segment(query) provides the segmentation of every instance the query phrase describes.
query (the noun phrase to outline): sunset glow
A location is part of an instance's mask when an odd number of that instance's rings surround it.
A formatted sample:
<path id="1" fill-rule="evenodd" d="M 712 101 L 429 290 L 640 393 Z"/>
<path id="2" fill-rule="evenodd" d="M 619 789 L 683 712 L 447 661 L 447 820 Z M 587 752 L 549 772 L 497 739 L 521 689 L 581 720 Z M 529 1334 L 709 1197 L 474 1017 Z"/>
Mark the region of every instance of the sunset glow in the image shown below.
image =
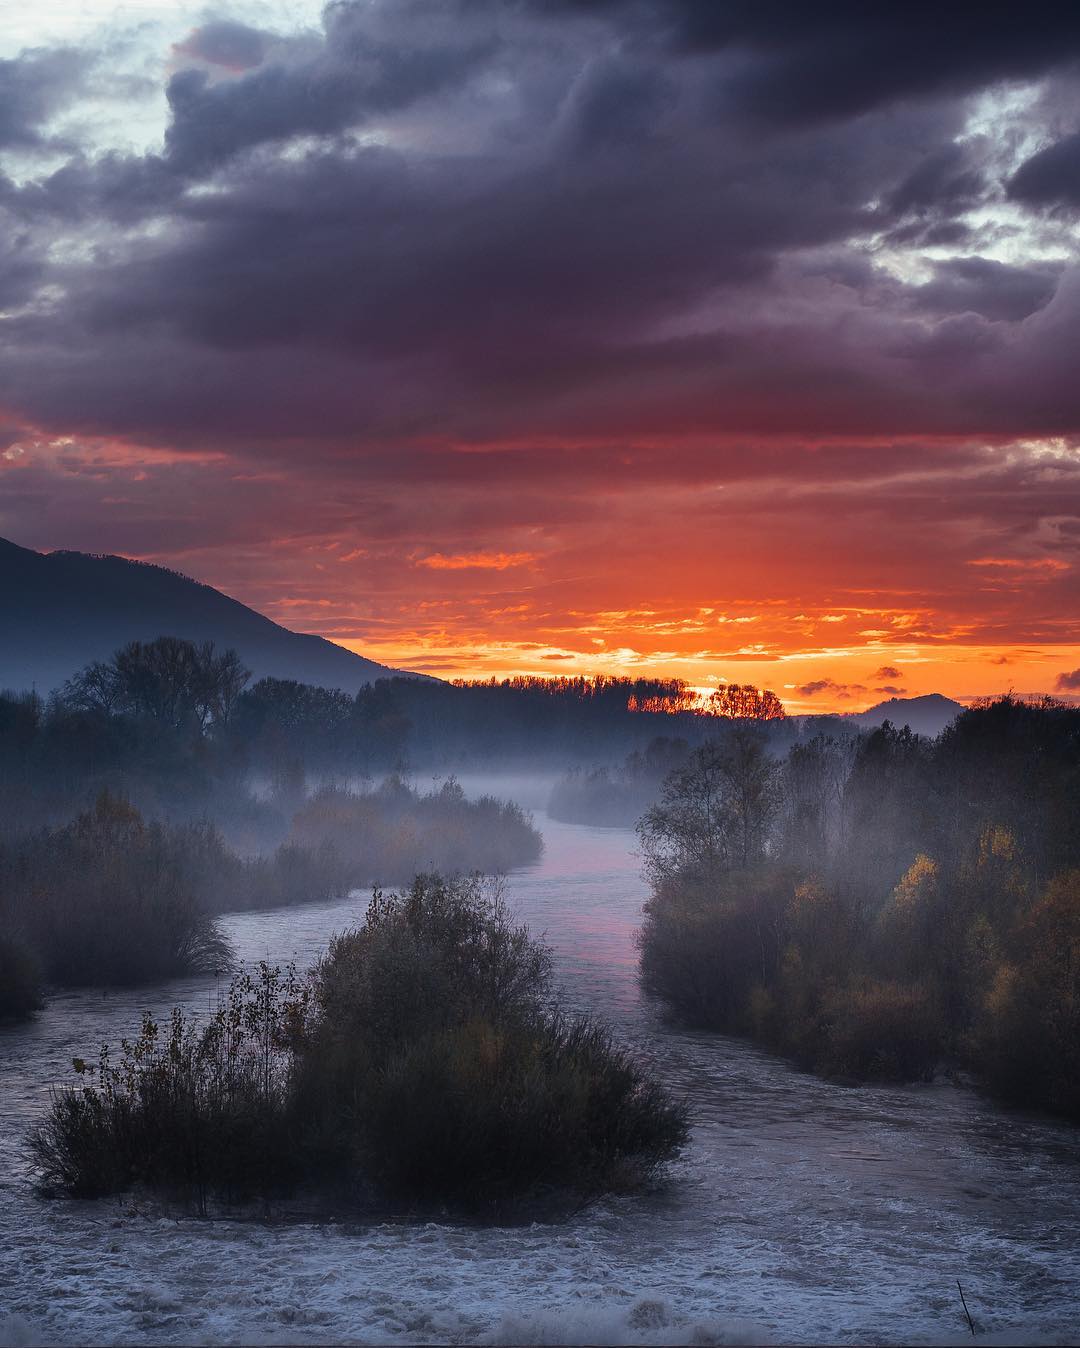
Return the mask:
<path id="1" fill-rule="evenodd" d="M 0 295 L 0 534 L 32 548 L 119 552 L 177 567 L 299 630 L 319 633 L 381 662 L 443 676 L 655 672 L 704 688 L 745 681 L 775 689 L 791 712 L 855 710 L 892 696 L 1079 692 L 1080 298 L 1076 100 L 1051 32 L 1021 58 L 1006 43 L 927 78 L 888 64 L 899 38 L 885 17 L 853 56 L 836 43 L 823 81 L 813 34 L 714 29 L 686 6 L 516 7 L 496 24 L 488 7 L 366 5 L 304 10 L 237 5 L 226 23 L 179 4 L 50 6 L 44 31 L 9 15 L 0 28 L 7 58 L 32 65 L 34 97 L 12 104 L 0 137 L 9 224 Z M 409 68 L 411 84 L 391 85 L 385 71 Z M 358 43 L 369 64 L 344 76 Z"/>

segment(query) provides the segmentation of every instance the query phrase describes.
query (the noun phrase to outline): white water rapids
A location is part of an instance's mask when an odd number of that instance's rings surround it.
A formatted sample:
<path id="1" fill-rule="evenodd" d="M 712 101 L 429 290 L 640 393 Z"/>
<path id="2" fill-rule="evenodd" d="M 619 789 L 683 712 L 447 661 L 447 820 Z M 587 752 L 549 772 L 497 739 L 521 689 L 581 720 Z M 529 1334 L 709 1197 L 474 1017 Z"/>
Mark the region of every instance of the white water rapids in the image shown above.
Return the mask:
<path id="1" fill-rule="evenodd" d="M 142 1011 L 209 1004 L 214 980 L 188 980 L 107 996 L 84 991 L 58 995 L 33 1024 L 0 1030 L 0 1343 L 458 1343 L 966 1342 L 969 1336 L 956 1285 L 961 1281 L 982 1342 L 1075 1342 L 1080 1335 L 1080 1131 L 1040 1116 L 1015 1114 L 950 1085 L 844 1088 L 807 1076 L 737 1040 L 670 1030 L 638 996 L 633 939 L 644 894 L 631 832 L 554 823 L 539 815 L 547 844 L 542 862 L 510 876 L 507 895 L 516 913 L 555 948 L 560 993 L 568 1007 L 598 1012 L 694 1108 L 693 1142 L 663 1192 L 602 1202 L 563 1224 L 497 1229 L 454 1224 L 267 1224 L 165 1217 L 122 1201 L 43 1201 L 32 1194 L 20 1139 L 47 1106 L 51 1085 L 69 1079 L 71 1058 L 135 1031 Z M 308 963 L 333 934 L 362 915 L 357 899 L 228 917 L 223 922 L 243 958 Z"/>

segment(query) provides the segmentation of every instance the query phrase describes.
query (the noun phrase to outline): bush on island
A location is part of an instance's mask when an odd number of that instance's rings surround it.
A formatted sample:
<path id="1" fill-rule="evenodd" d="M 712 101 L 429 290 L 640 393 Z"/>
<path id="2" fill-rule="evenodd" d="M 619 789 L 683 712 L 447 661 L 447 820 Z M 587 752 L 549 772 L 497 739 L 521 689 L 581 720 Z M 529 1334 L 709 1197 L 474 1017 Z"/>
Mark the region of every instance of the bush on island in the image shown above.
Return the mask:
<path id="1" fill-rule="evenodd" d="M 550 952 L 512 921 L 498 890 L 477 880 L 420 876 L 401 894 L 375 894 L 362 926 L 337 937 L 308 979 L 267 967 L 235 981 L 223 1004 L 205 1025 L 177 1011 L 164 1033 L 151 1019 L 116 1067 L 106 1057 L 93 1069 L 77 1062 L 89 1084 L 57 1094 L 50 1113 L 31 1140 L 44 1188 L 76 1196 L 113 1192 L 140 1185 L 197 1201 L 267 1197 L 318 1186 L 357 1200 L 373 1197 L 498 1212 L 516 1203 L 563 1192 L 585 1197 L 644 1184 L 680 1149 L 688 1133 L 687 1113 L 596 1022 L 564 1017 L 550 1009 Z"/>

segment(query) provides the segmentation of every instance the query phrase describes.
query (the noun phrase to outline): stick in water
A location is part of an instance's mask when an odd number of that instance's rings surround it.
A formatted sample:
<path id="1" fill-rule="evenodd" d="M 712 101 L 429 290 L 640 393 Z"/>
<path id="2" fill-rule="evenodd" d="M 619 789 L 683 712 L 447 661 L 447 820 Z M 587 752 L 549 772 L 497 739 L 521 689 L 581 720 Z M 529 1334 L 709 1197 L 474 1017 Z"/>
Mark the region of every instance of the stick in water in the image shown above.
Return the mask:
<path id="1" fill-rule="evenodd" d="M 975 1337 L 975 1329 L 973 1321 L 967 1306 L 962 1287 L 958 1279 L 957 1284 L 960 1294 L 964 1311 L 969 1327 L 972 1336 Z"/>

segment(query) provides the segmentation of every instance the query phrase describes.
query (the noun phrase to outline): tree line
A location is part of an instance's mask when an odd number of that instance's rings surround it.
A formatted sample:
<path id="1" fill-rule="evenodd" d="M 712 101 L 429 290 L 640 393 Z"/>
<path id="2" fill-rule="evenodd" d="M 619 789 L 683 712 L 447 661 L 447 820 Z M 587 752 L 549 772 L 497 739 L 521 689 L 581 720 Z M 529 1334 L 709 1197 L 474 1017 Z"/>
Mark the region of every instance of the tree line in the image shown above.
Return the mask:
<path id="1" fill-rule="evenodd" d="M 698 744 L 722 727 L 754 719 L 779 737 L 792 737 L 773 693 L 729 684 L 704 704 L 679 680 L 611 678 L 528 678 L 450 683 L 402 677 L 378 681 L 351 694 L 280 678 L 252 679 L 236 652 L 165 636 L 153 642 L 131 642 L 105 661 L 89 664 L 46 701 L 33 693 L 0 693 L 0 833 L 65 819 L 90 805 L 100 790 L 123 792 L 146 814 L 180 820 L 210 813 L 239 846 L 265 846 L 283 837 L 285 822 L 262 791 L 257 801 L 247 787 L 256 776 L 286 797 L 310 777 L 374 775 L 413 770 L 526 765 L 532 770 L 559 769 L 647 750 L 658 735 Z"/>
<path id="2" fill-rule="evenodd" d="M 215 920 L 220 913 L 328 899 L 361 887 L 408 882 L 417 872 L 437 867 L 447 873 L 499 874 L 539 858 L 542 838 L 518 805 L 486 796 L 471 800 L 453 780 L 425 794 L 393 776 L 379 786 L 363 791 L 327 787 L 300 802 L 286 840 L 266 855 L 242 856 L 228 846 L 217 827 L 207 819 L 176 825 L 146 818 L 126 800 L 103 791 L 92 807 L 67 823 L 38 830 L 0 844 L 0 972 L 0 1016 L 25 1017 L 41 1006 L 43 986 L 136 985 L 184 975 L 227 971 L 233 955 Z"/>

